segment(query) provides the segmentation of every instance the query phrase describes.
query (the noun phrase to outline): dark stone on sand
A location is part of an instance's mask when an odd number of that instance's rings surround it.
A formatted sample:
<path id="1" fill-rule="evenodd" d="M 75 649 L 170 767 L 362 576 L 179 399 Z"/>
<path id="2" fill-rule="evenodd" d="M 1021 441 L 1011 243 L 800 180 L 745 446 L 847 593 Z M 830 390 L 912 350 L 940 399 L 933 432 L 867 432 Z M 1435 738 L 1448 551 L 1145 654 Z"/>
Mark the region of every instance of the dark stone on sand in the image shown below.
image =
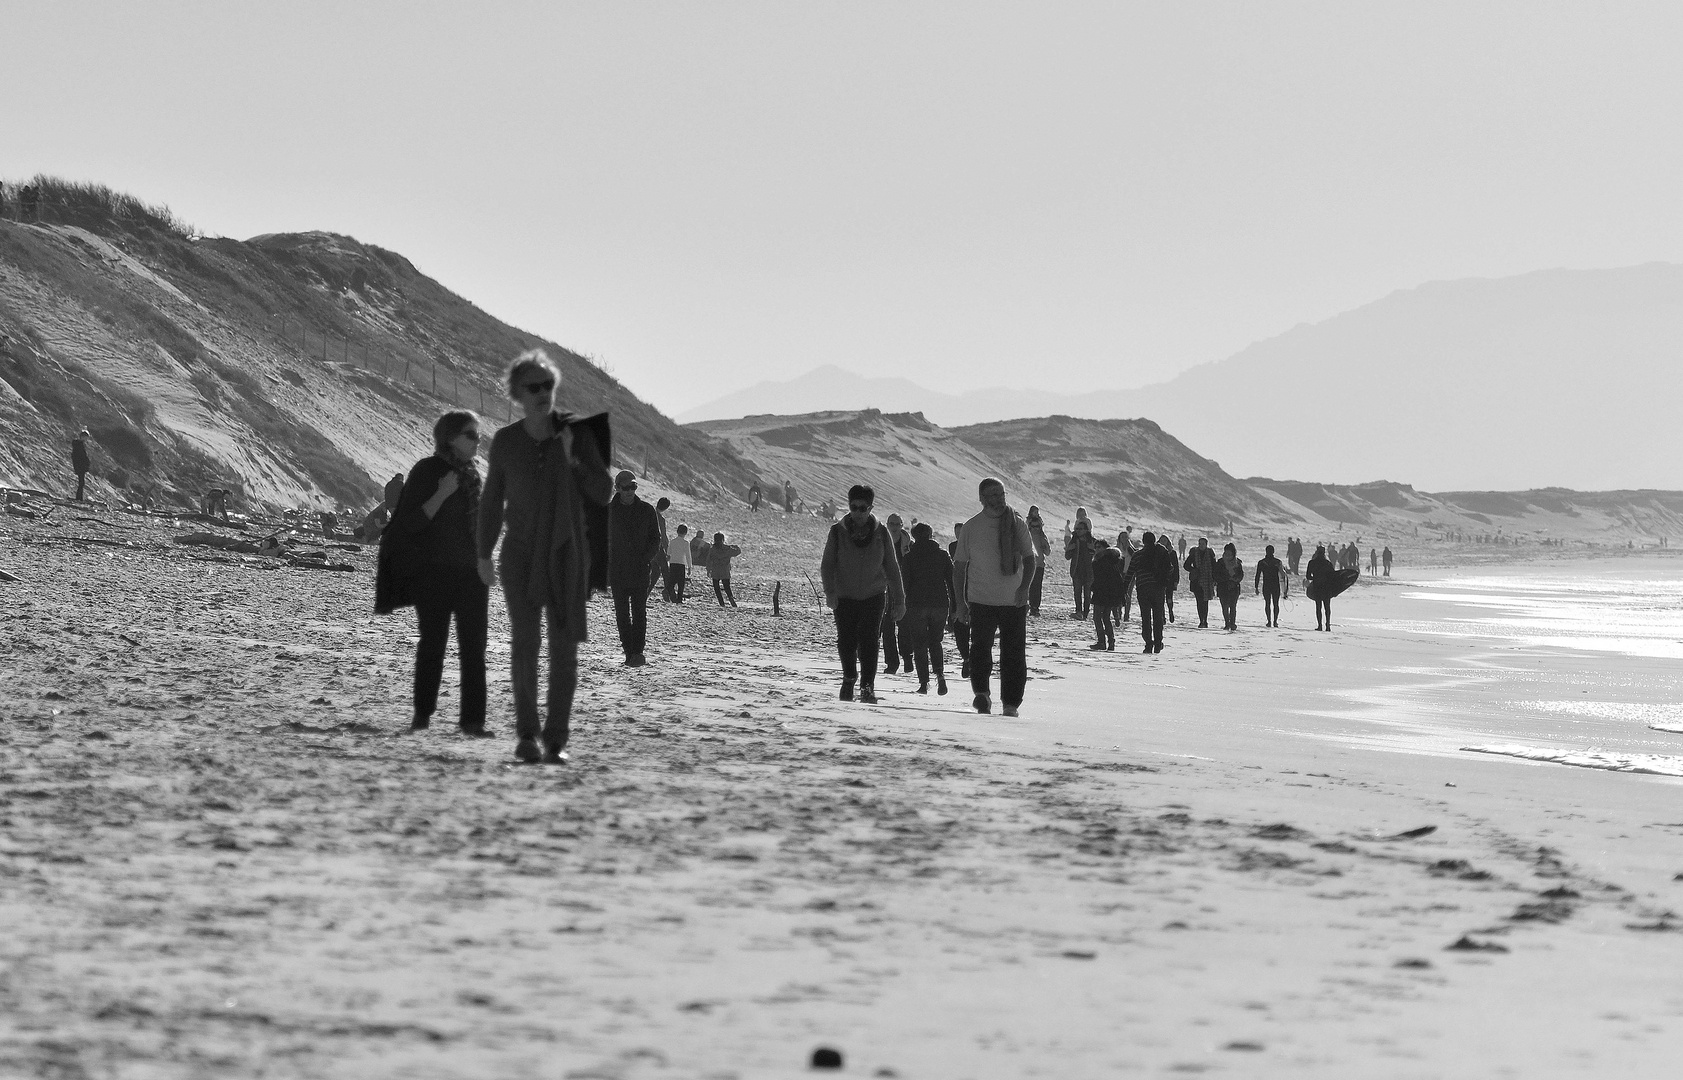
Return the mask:
<path id="1" fill-rule="evenodd" d="M 1259 1052 L 1264 1050 L 1264 1045 L 1258 1042 L 1246 1041 L 1232 1041 L 1224 1046 L 1224 1050 L 1235 1051 Z"/>
<path id="2" fill-rule="evenodd" d="M 811 1067 L 815 1069 L 840 1069 L 843 1065 L 843 1059 L 840 1051 L 827 1047 L 819 1047 L 813 1051 L 811 1058 Z"/>
<path id="3" fill-rule="evenodd" d="M 97 730 L 87 732 L 82 735 L 82 739 L 95 740 L 108 740 L 112 738 L 107 732 Z"/>
<path id="4" fill-rule="evenodd" d="M 1091 960 L 1096 958 L 1096 952 L 1083 950 L 1066 950 L 1061 953 L 1062 958 L 1081 960 Z"/>
<path id="5" fill-rule="evenodd" d="M 1393 966 L 1397 968 L 1406 969 L 1428 969 L 1432 967 L 1430 962 L 1421 958 L 1405 958 L 1397 961 Z"/>
<path id="6" fill-rule="evenodd" d="M 1445 947 L 1445 951 L 1461 951 L 1482 952 L 1505 953 L 1509 951 L 1507 947 L 1494 942 L 1478 942 L 1464 935 L 1455 942 Z"/>

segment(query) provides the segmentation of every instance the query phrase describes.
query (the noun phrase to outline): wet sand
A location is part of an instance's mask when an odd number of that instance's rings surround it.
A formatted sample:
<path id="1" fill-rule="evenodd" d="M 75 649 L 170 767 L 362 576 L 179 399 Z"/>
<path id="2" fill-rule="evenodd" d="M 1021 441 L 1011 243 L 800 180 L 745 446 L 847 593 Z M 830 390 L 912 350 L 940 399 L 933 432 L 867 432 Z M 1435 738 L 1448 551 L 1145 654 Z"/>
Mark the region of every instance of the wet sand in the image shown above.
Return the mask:
<path id="1" fill-rule="evenodd" d="M 1401 583 L 1360 587 L 1339 601 L 1340 632 L 1316 635 L 1306 601 L 1289 602 L 1283 631 L 1260 629 L 1261 604 L 1246 596 L 1239 634 L 1172 628 L 1162 657 L 1139 656 L 1130 624 L 1113 654 L 1089 654 L 1087 625 L 1048 617 L 1031 628 L 1029 696 L 1021 719 L 975 716 L 957 679 L 948 698 L 921 697 L 905 676 L 879 676 L 880 707 L 836 702 L 831 623 L 790 583 L 815 562 L 822 525 L 777 514 L 698 514 L 683 520 L 736 533 L 740 610 L 652 605 L 650 667 L 621 669 L 608 604 L 594 604 L 571 766 L 515 767 L 509 738 L 473 743 L 452 733 L 453 672 L 431 732 L 407 733 L 412 615 L 378 619 L 369 610 L 371 554 L 330 551 L 356 573 L 298 569 L 168 543 L 184 526 L 109 512 L 62 511 L 62 525 L 6 518 L 0 666 L 0 1074 L 26 1076 L 752 1078 L 800 1075 L 814 1046 L 839 1047 L 849 1075 L 919 1077 L 1181 1075 L 1389 1077 L 1665 1075 L 1683 1029 L 1679 781 L 1463 753 L 1455 724 L 1404 705 L 1463 669 L 1497 673 L 1456 700 L 1468 710 L 1524 692 L 1526 662 L 1558 659 L 1390 627 L 1413 616 Z M 509 735 L 505 621 L 493 605 L 492 726 Z M 1627 677 L 1665 685 L 1664 662 L 1632 663 Z M 782 618 L 765 609 L 771 579 L 784 581 Z"/>

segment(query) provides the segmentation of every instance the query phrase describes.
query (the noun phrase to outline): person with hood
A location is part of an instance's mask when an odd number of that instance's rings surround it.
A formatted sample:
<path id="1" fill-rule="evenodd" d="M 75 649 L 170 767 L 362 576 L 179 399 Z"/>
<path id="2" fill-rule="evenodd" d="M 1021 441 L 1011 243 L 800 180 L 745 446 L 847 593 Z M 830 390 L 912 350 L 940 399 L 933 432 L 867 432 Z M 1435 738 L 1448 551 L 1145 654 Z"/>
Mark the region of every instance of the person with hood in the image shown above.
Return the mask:
<path id="1" fill-rule="evenodd" d="M 886 612 L 881 637 L 883 653 L 882 673 L 892 675 L 902 670 L 911 675 L 913 668 L 911 648 L 905 640 L 896 621 L 886 619 Z M 904 528 L 902 518 L 896 513 L 890 513 L 886 519 L 886 526 L 897 561 L 902 560 L 912 544 L 911 538 Z"/>
<path id="2" fill-rule="evenodd" d="M 709 548 L 706 563 L 714 592 L 720 607 L 724 608 L 727 597 L 731 608 L 738 607 L 731 589 L 732 558 L 742 555 L 742 549 L 738 546 L 729 544 L 724 532 L 716 532 Z"/>
<path id="3" fill-rule="evenodd" d="M 561 373 L 540 348 L 517 355 L 505 374 L 509 396 L 521 406 L 523 417 L 497 431 L 492 445 L 478 517 L 478 544 L 482 579 L 491 580 L 492 558 L 502 534 L 500 569 L 511 634 L 510 675 L 516 712 L 517 758 L 523 762 L 565 763 L 577 677 L 578 645 L 587 638 L 586 607 L 593 584 L 592 535 L 604 536 L 606 508 L 614 494 L 605 463 L 611 455 L 606 414 L 584 419 L 554 409 Z M 547 718 L 540 722 L 538 703 L 539 663 L 546 623 L 549 643 Z M 596 564 L 605 580 L 606 552 Z"/>
<path id="4" fill-rule="evenodd" d="M 970 637 L 969 625 L 956 621 L 956 596 L 957 580 L 955 575 L 951 583 L 954 599 L 954 615 L 949 617 L 949 625 L 953 634 L 956 651 L 961 661 L 961 678 L 970 679 L 969 645 Z M 963 526 L 961 522 L 954 524 L 954 540 L 946 547 L 950 560 L 955 556 Z"/>
<path id="5" fill-rule="evenodd" d="M 975 709 L 984 715 L 991 712 L 990 680 L 992 675 L 994 638 L 999 637 L 1000 696 L 1006 717 L 1016 717 L 1027 686 L 1026 625 L 1028 592 L 1038 560 L 1025 521 L 1008 505 L 1003 483 L 993 476 L 982 479 L 977 490 L 983 509 L 964 524 L 955 553 L 955 617 L 970 627 L 970 667 Z"/>
<path id="6" fill-rule="evenodd" d="M 87 442 L 92 437 L 87 429 L 83 429 L 71 441 L 71 459 L 77 482 L 75 501 L 83 501 L 85 496 L 85 479 L 91 468 L 91 462 Z"/>
<path id="7" fill-rule="evenodd" d="M 1179 569 L 1177 560 L 1165 534 L 1160 540 L 1151 531 L 1142 533 L 1142 546 L 1133 563 L 1134 587 L 1138 597 L 1141 618 L 1140 629 L 1146 654 L 1162 652 L 1166 597 L 1171 593 L 1173 581 L 1178 580 Z"/>
<path id="8" fill-rule="evenodd" d="M 1098 539 L 1095 544 L 1096 548 L 1092 569 L 1091 604 L 1096 640 L 1089 648 L 1095 651 L 1115 651 L 1115 611 L 1120 604 L 1126 587 L 1121 550 L 1111 546 L 1105 539 Z"/>
<path id="9" fill-rule="evenodd" d="M 1073 618 L 1080 620 L 1088 617 L 1092 576 L 1092 562 L 1096 549 L 1090 521 L 1084 516 L 1075 520 L 1072 533 L 1065 545 L 1064 557 L 1070 564 L 1070 574 L 1074 593 L 1075 607 Z"/>
<path id="10" fill-rule="evenodd" d="M 1040 615 L 1046 560 L 1049 556 L 1051 548 L 1038 505 L 1031 505 L 1026 515 L 1026 520 L 1038 559 L 1035 575 L 1030 587 L 1029 600 L 1029 616 L 1037 619 Z"/>
<path id="11" fill-rule="evenodd" d="M 917 693 L 928 694 L 931 671 L 936 678 L 938 695 L 946 695 L 948 689 L 944 674 L 943 631 L 954 610 L 952 577 L 953 566 L 949 553 L 933 540 L 931 526 L 921 522 L 911 527 L 912 544 L 901 564 L 906 602 L 906 615 L 902 622 L 902 641 L 909 641 L 919 685 Z"/>
<path id="12" fill-rule="evenodd" d="M 620 470 L 614 480 L 614 497 L 608 512 L 608 584 L 614 607 L 617 628 L 627 666 L 640 667 L 646 664 L 647 617 L 646 612 L 651 567 L 664 561 L 657 511 L 637 496 L 638 483 L 632 471 Z"/>
<path id="13" fill-rule="evenodd" d="M 1265 603 L 1265 626 L 1277 628 L 1282 590 L 1289 590 L 1289 576 L 1283 563 L 1274 555 L 1275 549 L 1272 544 L 1265 547 L 1265 557 L 1257 561 L 1253 583 L 1253 594 L 1260 592 Z"/>
<path id="14" fill-rule="evenodd" d="M 843 676 L 839 696 L 844 701 L 853 700 L 856 681 L 861 703 L 875 704 L 874 680 L 881 629 L 885 610 L 894 623 L 906 616 L 906 602 L 899 565 L 886 527 L 873 516 L 874 490 L 867 485 L 854 485 L 848 493 L 849 512 L 829 529 L 821 561 L 821 578 L 827 604 L 834 614 Z"/>
<path id="15" fill-rule="evenodd" d="M 1209 548 L 1207 537 L 1200 536 L 1196 545 L 1188 553 L 1183 566 L 1188 575 L 1188 584 L 1196 603 L 1200 628 L 1207 628 L 1209 602 L 1214 596 L 1216 579 L 1215 568 L 1215 553 Z"/>
<path id="16" fill-rule="evenodd" d="M 426 730 L 436 709 L 452 617 L 455 621 L 459 662 L 459 730 L 468 737 L 486 737 L 486 654 L 490 574 L 477 559 L 476 531 L 482 484 L 477 462 L 480 433 L 480 417 L 469 411 L 451 411 L 440 416 L 433 426 L 434 453 L 416 463 L 403 484 L 391 520 L 382 536 L 376 582 L 376 611 L 384 613 L 412 603 L 416 609 L 418 632 L 413 679 L 412 731 Z"/>
<path id="17" fill-rule="evenodd" d="M 1241 596 L 1244 573 L 1243 563 L 1237 557 L 1235 544 L 1231 542 L 1224 545 L 1223 552 L 1215 567 L 1215 585 L 1223 616 L 1225 629 L 1234 632 L 1237 628 L 1236 614 L 1238 602 Z"/>
<path id="18" fill-rule="evenodd" d="M 1179 585 L 1181 571 L 1179 558 L 1175 553 L 1166 532 L 1158 538 L 1158 544 L 1169 556 L 1168 574 L 1163 590 L 1167 620 L 1170 624 L 1175 621 L 1174 606 L 1174 597 Z M 1161 636 L 1159 632 L 1159 646 Z M 1160 647 L 1155 651 L 1161 651 Z"/>
<path id="19" fill-rule="evenodd" d="M 1335 569 L 1327 556 L 1325 545 L 1318 545 L 1305 570 L 1304 583 L 1305 590 L 1314 600 L 1317 623 L 1317 631 L 1331 631 L 1330 598 L 1315 598 L 1315 591 L 1311 588 L 1315 583 L 1324 580 L 1330 583 L 1335 574 Z"/>

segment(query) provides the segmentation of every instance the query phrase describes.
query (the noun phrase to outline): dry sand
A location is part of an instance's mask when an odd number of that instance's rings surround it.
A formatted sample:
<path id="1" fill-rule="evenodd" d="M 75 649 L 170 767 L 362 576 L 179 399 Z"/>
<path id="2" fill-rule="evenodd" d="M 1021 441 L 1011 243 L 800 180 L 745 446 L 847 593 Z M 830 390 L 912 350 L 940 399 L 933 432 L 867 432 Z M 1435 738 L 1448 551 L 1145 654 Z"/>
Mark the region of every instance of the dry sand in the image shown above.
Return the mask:
<path id="1" fill-rule="evenodd" d="M 1403 584 L 1361 587 L 1339 601 L 1340 632 L 1313 634 L 1304 600 L 1270 633 L 1247 597 L 1237 635 L 1172 627 L 1164 655 L 1087 653 L 1087 626 L 1049 617 L 1031 628 L 1029 696 L 1021 719 L 976 716 L 958 679 L 948 698 L 918 696 L 905 676 L 879 677 L 880 707 L 836 702 L 831 624 L 789 583 L 814 564 L 822 526 L 808 519 L 702 510 L 681 518 L 742 542 L 736 612 L 705 602 L 651 608 L 651 666 L 621 669 L 608 605 L 596 604 L 569 767 L 515 767 L 509 739 L 464 741 L 444 714 L 420 737 L 406 732 L 413 617 L 370 614 L 370 555 L 340 552 L 358 573 L 295 569 L 168 543 L 194 526 L 62 507 L 55 520 L 4 518 L 0 677 L 0 1075 L 54 1077 L 790 1077 L 820 1044 L 841 1049 L 847 1076 L 969 1078 L 1194 1074 L 1352 1077 L 1667 1076 L 1683 1039 L 1679 782 L 1460 753 L 1448 720 L 1416 726 L 1384 702 L 1475 663 L 1484 674 L 1466 708 L 1537 658 L 1397 631 Z M 493 607 L 493 725 L 507 735 L 506 623 Z M 785 581 L 783 617 L 769 615 L 765 578 Z"/>

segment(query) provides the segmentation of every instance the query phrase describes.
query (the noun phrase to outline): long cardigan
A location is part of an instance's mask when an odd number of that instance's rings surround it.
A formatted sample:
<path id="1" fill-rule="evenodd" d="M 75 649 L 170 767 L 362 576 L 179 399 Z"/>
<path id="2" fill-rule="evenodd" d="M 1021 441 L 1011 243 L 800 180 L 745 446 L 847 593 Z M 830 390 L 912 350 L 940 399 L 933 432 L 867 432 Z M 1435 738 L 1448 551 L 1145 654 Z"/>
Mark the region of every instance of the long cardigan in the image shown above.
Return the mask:
<path id="1" fill-rule="evenodd" d="M 520 420 L 498 430 L 493 441 L 479 509 L 478 557 L 490 558 L 506 525 L 499 566 L 508 603 L 552 607 L 559 617 L 561 641 L 586 640 L 586 605 L 593 581 L 606 584 L 606 508 L 614 493 L 605 462 L 610 453 L 606 413 L 581 420 L 568 413 L 555 413 L 551 416 L 558 435 L 541 441 L 531 438 Z M 561 430 L 572 431 L 572 461 L 563 462 Z"/>

